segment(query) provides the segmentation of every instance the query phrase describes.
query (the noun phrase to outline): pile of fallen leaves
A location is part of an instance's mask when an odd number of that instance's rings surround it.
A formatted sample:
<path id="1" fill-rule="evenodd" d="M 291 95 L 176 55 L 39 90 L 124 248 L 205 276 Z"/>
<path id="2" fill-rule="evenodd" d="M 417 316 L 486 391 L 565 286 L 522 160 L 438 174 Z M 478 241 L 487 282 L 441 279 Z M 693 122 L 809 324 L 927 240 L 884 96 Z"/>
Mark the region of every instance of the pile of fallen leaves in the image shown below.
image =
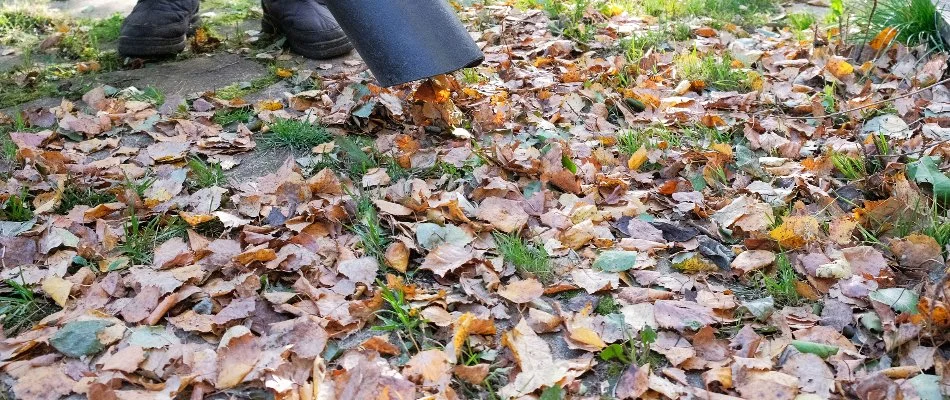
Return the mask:
<path id="1" fill-rule="evenodd" d="M 948 56 L 891 42 L 887 34 L 856 52 L 827 31 L 803 42 L 786 29 L 693 26 L 690 39 L 630 61 L 613 50 L 626 36 L 652 30 L 658 21 L 620 14 L 604 20 L 591 47 L 551 35 L 544 13 L 490 5 L 465 12 L 471 19 L 500 21 L 479 31 L 487 62 L 474 70 L 395 88 L 381 88 L 363 74 L 325 76 L 317 88 L 251 103 L 204 93 L 157 103 L 134 88 L 97 87 L 77 101 L 5 116 L 16 151 L 1 184 L 0 260 L 7 291 L 0 298 L 5 321 L 35 317 L 36 324 L 6 325 L 0 358 L 15 398 L 47 400 L 78 393 L 91 399 L 244 398 L 313 399 L 554 398 L 941 398 L 950 383 L 946 343 L 945 255 L 950 228 L 944 209 L 950 190 L 944 155 L 950 153 L 950 90 L 941 81 Z M 335 133 L 313 149 L 253 178 L 200 180 L 205 162 L 227 171 L 252 158 L 273 156 L 258 149 L 288 120 L 321 121 Z M 712 56 L 749 79 L 735 91 L 682 70 Z M 220 123 L 219 114 L 252 110 L 246 121 Z M 287 71 L 288 80 L 311 79 L 314 71 Z"/>

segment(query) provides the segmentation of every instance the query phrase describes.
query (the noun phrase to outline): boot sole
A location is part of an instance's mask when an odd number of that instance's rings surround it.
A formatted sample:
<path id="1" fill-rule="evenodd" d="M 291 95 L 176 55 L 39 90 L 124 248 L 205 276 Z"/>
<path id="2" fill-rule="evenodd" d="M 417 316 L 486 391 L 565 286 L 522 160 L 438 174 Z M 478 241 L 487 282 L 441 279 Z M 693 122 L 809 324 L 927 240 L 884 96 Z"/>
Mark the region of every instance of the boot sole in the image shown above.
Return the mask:
<path id="1" fill-rule="evenodd" d="M 179 38 L 156 38 L 142 37 L 120 36 L 118 40 L 118 53 L 124 57 L 142 58 L 155 57 L 162 57 L 175 55 L 183 51 L 187 45 L 188 37 L 195 34 L 200 22 L 200 17 L 195 15 L 189 23 L 189 27 L 187 33 Z"/>
<path id="2" fill-rule="evenodd" d="M 120 55 L 127 57 L 154 57 L 174 55 L 183 51 L 187 43 L 187 38 L 184 34 L 181 38 L 175 39 L 166 39 L 148 38 L 120 36 L 119 40 L 118 51 Z"/>
<path id="3" fill-rule="evenodd" d="M 353 50 L 353 45 L 345 35 L 333 40 L 307 43 L 308 42 L 301 43 L 290 39 L 286 34 L 267 18 L 262 18 L 262 33 L 269 34 L 278 34 L 283 35 L 288 38 L 287 42 L 291 51 L 310 59 L 329 59 L 338 57 L 348 53 Z"/>

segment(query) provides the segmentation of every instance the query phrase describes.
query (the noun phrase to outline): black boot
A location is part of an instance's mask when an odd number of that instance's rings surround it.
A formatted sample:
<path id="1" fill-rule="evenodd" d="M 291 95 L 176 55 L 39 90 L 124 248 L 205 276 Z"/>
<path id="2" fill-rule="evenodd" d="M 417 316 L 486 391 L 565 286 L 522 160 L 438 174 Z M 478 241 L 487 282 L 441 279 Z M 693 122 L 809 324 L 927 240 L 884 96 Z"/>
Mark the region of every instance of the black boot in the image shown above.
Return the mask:
<path id="1" fill-rule="evenodd" d="M 118 45 L 118 51 L 120 55 L 128 57 L 152 57 L 173 55 L 182 51 L 186 47 L 188 33 L 193 31 L 193 27 L 198 21 L 197 13 L 199 5 L 199 0 L 139 0 L 122 25 Z"/>
<path id="2" fill-rule="evenodd" d="M 340 27 L 325 5 L 325 0 L 262 0 L 263 15 L 262 24 L 262 32 L 270 34 L 279 33 L 285 35 L 291 51 L 312 59 L 324 59 L 336 57 L 350 52 L 353 47 Z"/>

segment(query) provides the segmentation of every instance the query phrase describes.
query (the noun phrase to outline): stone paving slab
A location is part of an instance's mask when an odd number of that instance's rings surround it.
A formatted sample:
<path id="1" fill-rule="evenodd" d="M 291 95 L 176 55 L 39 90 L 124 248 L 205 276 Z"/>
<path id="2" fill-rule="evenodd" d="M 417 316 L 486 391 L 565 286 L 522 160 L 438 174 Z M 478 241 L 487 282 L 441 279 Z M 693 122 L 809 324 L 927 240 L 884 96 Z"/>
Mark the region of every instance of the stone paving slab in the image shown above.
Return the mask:
<path id="1" fill-rule="evenodd" d="M 57 9 L 71 16 L 81 18 L 106 18 L 118 13 L 124 16 L 130 12 L 136 3 L 136 0 L 67 0 L 65 1 L 52 1 L 47 4 L 50 9 Z"/>
<path id="2" fill-rule="evenodd" d="M 236 82 L 249 81 L 267 75 L 269 71 L 266 65 L 243 56 L 234 54 L 219 53 L 211 56 L 199 56 L 182 61 L 158 64 L 147 64 L 145 68 L 129 70 L 121 70 L 100 74 L 94 77 L 95 82 L 106 84 L 119 88 L 134 86 L 140 89 L 149 86 L 154 87 L 167 96 L 184 96 L 191 93 L 222 88 Z"/>

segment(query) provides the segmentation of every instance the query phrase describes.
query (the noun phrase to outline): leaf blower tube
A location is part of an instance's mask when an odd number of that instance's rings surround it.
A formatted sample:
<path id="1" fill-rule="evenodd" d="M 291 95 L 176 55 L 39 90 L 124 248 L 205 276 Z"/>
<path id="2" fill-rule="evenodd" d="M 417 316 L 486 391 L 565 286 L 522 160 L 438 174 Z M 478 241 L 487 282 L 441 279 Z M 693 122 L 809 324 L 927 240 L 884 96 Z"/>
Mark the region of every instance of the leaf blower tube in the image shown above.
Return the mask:
<path id="1" fill-rule="evenodd" d="M 391 86 L 447 73 L 464 68 L 477 66 L 484 60 L 484 56 L 446 0 L 326 0 L 327 6 L 364 61 L 383 86 Z"/>

